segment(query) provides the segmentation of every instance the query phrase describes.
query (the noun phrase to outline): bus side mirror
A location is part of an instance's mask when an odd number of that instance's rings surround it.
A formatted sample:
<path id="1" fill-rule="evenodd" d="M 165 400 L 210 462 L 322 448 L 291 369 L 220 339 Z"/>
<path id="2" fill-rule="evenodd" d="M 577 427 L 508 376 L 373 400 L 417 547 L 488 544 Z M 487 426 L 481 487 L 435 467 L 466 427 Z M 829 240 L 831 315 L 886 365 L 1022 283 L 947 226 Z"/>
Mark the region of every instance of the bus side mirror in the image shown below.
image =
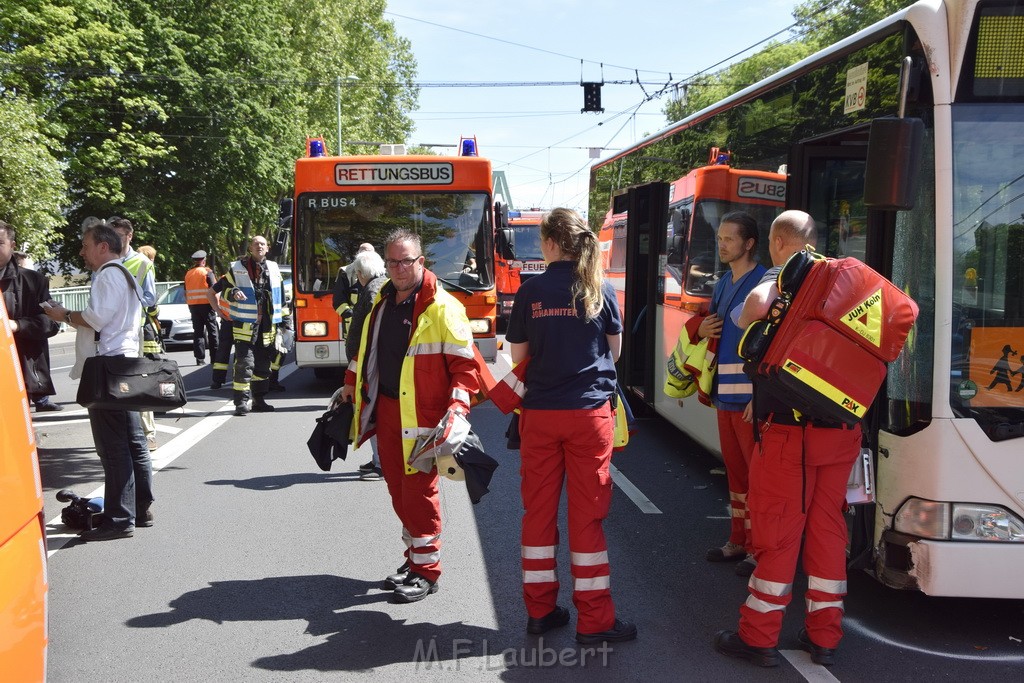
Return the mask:
<path id="1" fill-rule="evenodd" d="M 268 258 L 277 261 L 286 250 L 288 238 L 292 226 L 294 201 L 291 197 L 280 200 L 279 209 L 278 228 L 274 243 L 268 253 Z"/>
<path id="2" fill-rule="evenodd" d="M 864 202 L 868 208 L 882 210 L 908 210 L 914 208 L 920 166 L 925 123 L 921 119 L 909 118 L 883 117 L 871 121 L 865 171 Z"/>
<path id="3" fill-rule="evenodd" d="M 509 227 L 508 206 L 500 202 L 496 202 L 494 208 L 496 220 L 496 227 L 500 230 Z"/>
<path id="4" fill-rule="evenodd" d="M 515 241 L 514 230 L 506 227 L 498 230 L 498 251 L 501 257 L 507 260 L 515 259 Z"/>

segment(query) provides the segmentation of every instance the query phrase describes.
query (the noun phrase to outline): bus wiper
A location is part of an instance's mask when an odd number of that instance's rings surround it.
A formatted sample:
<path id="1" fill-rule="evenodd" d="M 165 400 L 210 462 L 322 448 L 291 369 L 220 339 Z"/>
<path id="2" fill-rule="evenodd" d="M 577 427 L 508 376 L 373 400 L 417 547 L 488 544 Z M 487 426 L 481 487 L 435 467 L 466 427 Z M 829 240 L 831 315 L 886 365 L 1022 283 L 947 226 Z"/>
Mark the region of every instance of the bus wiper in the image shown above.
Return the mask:
<path id="1" fill-rule="evenodd" d="M 444 278 L 438 276 L 436 279 L 441 282 L 447 285 L 464 293 L 469 294 L 473 294 L 473 291 L 457 283 Z"/>

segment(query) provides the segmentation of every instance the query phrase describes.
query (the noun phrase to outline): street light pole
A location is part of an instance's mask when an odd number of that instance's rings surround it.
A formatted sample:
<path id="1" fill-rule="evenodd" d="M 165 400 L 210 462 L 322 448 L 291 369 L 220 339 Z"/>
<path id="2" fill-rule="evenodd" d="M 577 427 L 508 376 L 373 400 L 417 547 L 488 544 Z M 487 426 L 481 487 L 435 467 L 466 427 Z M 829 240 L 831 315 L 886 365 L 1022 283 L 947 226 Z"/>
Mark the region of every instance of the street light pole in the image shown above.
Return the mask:
<path id="1" fill-rule="evenodd" d="M 340 75 L 336 77 L 336 94 L 337 116 L 337 138 L 338 146 L 337 155 L 342 156 L 342 146 L 343 142 L 342 135 L 342 79 Z M 350 75 L 344 78 L 345 82 L 350 82 L 359 80 L 356 76 Z"/>

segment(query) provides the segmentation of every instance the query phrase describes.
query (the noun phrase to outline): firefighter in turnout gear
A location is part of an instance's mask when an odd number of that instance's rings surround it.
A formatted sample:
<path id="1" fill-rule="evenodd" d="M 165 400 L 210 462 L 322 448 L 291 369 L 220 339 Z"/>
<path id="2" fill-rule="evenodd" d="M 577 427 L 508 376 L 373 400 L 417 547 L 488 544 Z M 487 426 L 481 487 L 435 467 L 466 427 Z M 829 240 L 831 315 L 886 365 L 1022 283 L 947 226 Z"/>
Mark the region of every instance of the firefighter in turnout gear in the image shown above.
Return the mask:
<path id="1" fill-rule="evenodd" d="M 494 382 L 475 346 L 464 306 L 438 284 L 436 276 L 425 268 L 419 235 L 400 229 L 387 237 L 386 266 L 390 279 L 382 288 L 364 324 L 357 358 L 351 359 L 339 400 L 354 401 L 357 445 L 376 434 L 381 466 L 394 509 L 402 525 L 402 537 L 407 549 L 399 571 L 384 580 L 384 588 L 394 591 L 393 602 L 406 603 L 418 601 L 437 591 L 441 567 L 441 522 L 437 468 L 424 472 L 408 464 L 419 437 L 469 414 L 471 397 Z"/>
<path id="2" fill-rule="evenodd" d="M 278 325 L 282 322 L 283 298 L 282 278 L 277 263 L 267 260 L 268 244 L 264 237 L 255 235 L 250 242 L 249 255 L 233 263 L 229 272 L 206 291 L 210 306 L 217 306 L 216 295 L 221 294 L 230 304 L 235 351 L 235 360 L 232 385 L 236 416 L 246 416 L 250 411 L 249 399 L 252 398 L 251 412 L 271 412 L 274 408 L 264 400 L 268 391 L 272 360 L 276 352 L 275 341 Z"/>
<path id="3" fill-rule="evenodd" d="M 233 326 L 231 322 L 230 307 L 229 301 L 222 296 L 216 296 L 217 308 L 215 309 L 220 319 L 219 324 L 217 352 L 213 359 L 211 389 L 216 390 L 221 389 L 226 380 L 230 357 L 233 347 Z"/>
<path id="4" fill-rule="evenodd" d="M 847 531 L 843 515 L 848 477 L 861 447 L 861 426 L 810 419 L 758 388 L 764 380 L 754 377 L 754 417 L 759 440 L 752 454 L 747 502 L 751 521 L 753 546 L 757 564 L 748 583 L 749 597 L 741 607 L 738 631 L 718 631 L 713 644 L 722 654 L 745 659 L 761 666 L 778 666 L 780 657 L 777 647 L 785 609 L 790 602 L 797 562 L 803 540 L 802 565 L 808 579 L 804 625 L 797 638 L 816 664 L 831 666 L 842 634 L 843 597 L 847 591 L 845 550 Z M 816 243 L 817 230 L 813 218 L 802 211 L 788 210 L 777 216 L 770 229 L 769 250 L 775 267 L 768 270 L 746 300 L 737 322 L 741 328 L 767 317 L 778 292 L 777 276 L 790 256 Z"/>

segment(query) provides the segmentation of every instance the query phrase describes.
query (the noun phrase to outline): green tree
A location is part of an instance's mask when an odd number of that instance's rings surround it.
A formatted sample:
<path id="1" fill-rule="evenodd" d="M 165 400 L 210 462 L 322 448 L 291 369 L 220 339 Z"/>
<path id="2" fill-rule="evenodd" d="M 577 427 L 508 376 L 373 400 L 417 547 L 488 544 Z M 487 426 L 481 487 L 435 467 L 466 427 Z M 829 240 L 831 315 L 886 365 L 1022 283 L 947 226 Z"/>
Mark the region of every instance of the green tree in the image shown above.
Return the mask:
<path id="1" fill-rule="evenodd" d="M 40 130 L 40 123 L 33 108 L 25 98 L 11 95 L 0 95 L 0 218 L 17 228 L 19 248 L 26 250 L 40 263 L 47 264 L 49 257 L 48 245 L 52 242 L 64 220 L 61 209 L 67 203 L 67 187 L 57 155 L 59 144 Z"/>
<path id="2" fill-rule="evenodd" d="M 345 90 L 344 110 L 346 139 L 366 138 L 402 143 L 412 127 L 408 112 L 415 104 L 414 63 L 408 44 L 383 17 L 384 0 L 237 0 L 227 5 L 197 0 L 0 0 L 0 91 L 25 93 L 38 103 L 44 132 L 57 140 L 70 193 L 63 234 L 54 251 L 63 264 L 75 263 L 78 248 L 77 227 L 83 216 L 121 214 L 136 223 L 136 243 L 152 243 L 161 253 L 158 276 L 179 278 L 197 247 L 211 252 L 220 265 L 241 253 L 252 233 L 274 234 L 277 199 L 290 192 L 295 158 L 304 153 L 304 135 L 333 131 L 336 124 L 335 78 L 352 74 L 359 79 Z"/>

